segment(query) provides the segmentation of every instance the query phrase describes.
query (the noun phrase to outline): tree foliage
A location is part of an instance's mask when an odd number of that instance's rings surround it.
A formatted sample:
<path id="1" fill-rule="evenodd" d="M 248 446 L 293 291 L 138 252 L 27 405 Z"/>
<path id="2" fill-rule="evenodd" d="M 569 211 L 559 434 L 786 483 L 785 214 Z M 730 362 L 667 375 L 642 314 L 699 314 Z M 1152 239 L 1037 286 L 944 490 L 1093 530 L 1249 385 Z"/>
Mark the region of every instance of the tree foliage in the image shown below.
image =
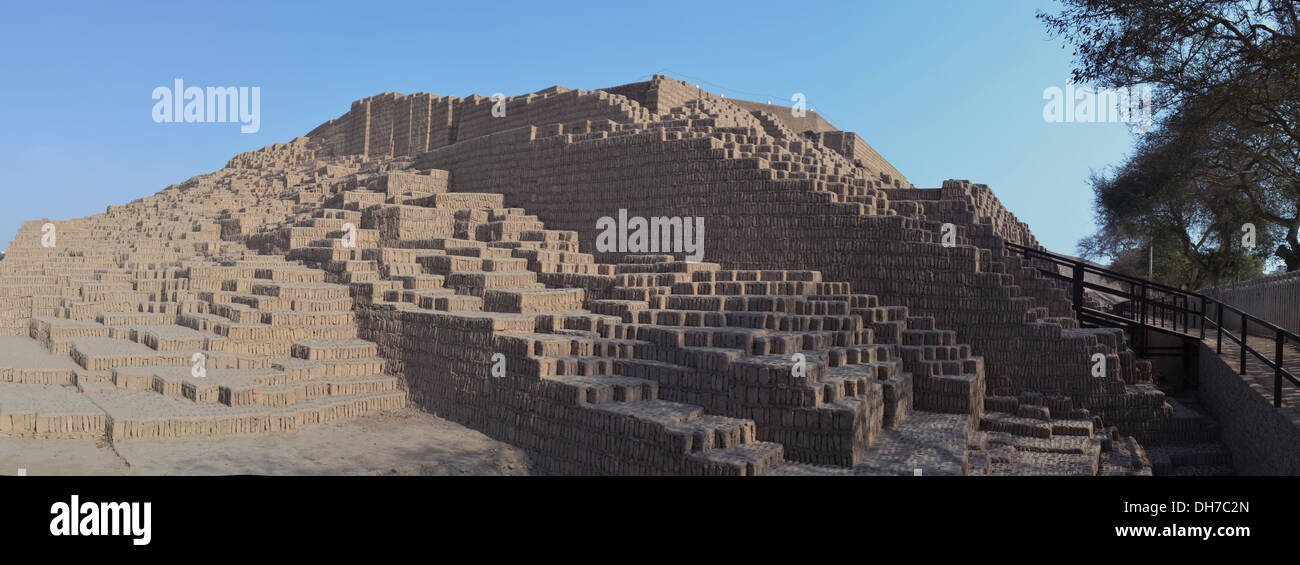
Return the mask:
<path id="1" fill-rule="evenodd" d="M 1279 230 L 1270 224 L 1256 225 L 1253 246 L 1244 245 L 1242 227 L 1255 221 L 1250 201 L 1243 191 L 1226 190 L 1202 175 L 1218 151 L 1204 128 L 1214 124 L 1192 113 L 1182 113 L 1166 121 L 1160 129 L 1141 138 L 1132 157 L 1109 176 L 1095 174 L 1092 178 L 1099 231 L 1079 243 L 1085 257 L 1114 257 L 1113 267 L 1129 275 L 1146 276 L 1153 245 L 1157 281 L 1173 286 L 1193 288 L 1261 276 L 1264 263 L 1275 248 Z"/>
<path id="2" fill-rule="evenodd" d="M 1295 0 L 1062 0 L 1060 14 L 1038 14 L 1051 33 L 1075 48 L 1074 80 L 1105 88 L 1146 84 L 1155 88 L 1156 130 L 1140 140 L 1134 155 L 1112 175 L 1092 178 L 1100 231 L 1079 244 L 1085 254 L 1108 255 L 1119 260 L 1136 250 L 1155 244 L 1157 259 L 1168 253 L 1185 261 L 1185 272 L 1168 275 L 1188 286 L 1249 276 L 1273 254 L 1283 261 L 1288 271 L 1300 269 L 1300 42 Z M 1257 247 L 1244 250 L 1239 244 L 1243 223 L 1257 226 Z"/>

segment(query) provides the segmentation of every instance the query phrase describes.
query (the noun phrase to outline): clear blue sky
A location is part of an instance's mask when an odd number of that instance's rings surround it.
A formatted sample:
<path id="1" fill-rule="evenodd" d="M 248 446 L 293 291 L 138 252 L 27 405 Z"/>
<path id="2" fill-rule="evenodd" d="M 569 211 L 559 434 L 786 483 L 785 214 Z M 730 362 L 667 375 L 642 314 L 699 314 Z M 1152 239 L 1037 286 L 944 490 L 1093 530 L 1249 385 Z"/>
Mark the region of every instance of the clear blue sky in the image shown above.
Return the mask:
<path id="1" fill-rule="evenodd" d="M 792 92 L 805 92 L 809 105 L 840 128 L 858 132 L 919 187 L 935 187 L 950 177 L 987 183 L 1051 250 L 1072 253 L 1078 240 L 1093 230 L 1088 174 L 1119 164 L 1134 141 L 1126 126 L 1114 124 L 1050 124 L 1042 121 L 1043 89 L 1066 83 L 1071 53 L 1049 38 L 1033 14 L 1050 1 L 718 2 L 686 2 L 416 2 L 392 5 L 378 2 L 172 2 L 149 4 L 23 2 L 9 5 L 0 26 L 0 55 L 5 83 L 0 90 L 0 178 L 6 202 L 0 209 L 0 245 L 6 245 L 24 219 L 80 217 L 153 193 L 166 186 L 220 168 L 236 153 L 289 140 L 346 111 L 352 100 L 386 91 L 516 95 L 555 85 L 593 89 L 636 81 L 661 72 L 737 97 L 787 102 Z M 151 91 L 180 77 L 190 86 L 261 86 L 261 130 L 241 135 L 237 124 L 154 124 Z"/>

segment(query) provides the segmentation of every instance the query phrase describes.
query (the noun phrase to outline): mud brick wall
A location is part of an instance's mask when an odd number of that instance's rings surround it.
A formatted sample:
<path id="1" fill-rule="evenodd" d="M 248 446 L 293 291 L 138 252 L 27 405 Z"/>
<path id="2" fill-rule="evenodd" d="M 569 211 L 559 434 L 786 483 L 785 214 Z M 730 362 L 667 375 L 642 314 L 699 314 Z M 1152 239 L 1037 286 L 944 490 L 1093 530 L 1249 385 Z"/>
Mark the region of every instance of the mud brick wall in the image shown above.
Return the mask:
<path id="1" fill-rule="evenodd" d="M 359 337 L 377 343 L 380 356 L 388 360 L 390 369 L 405 376 L 413 402 L 424 409 L 480 429 L 492 417 L 489 413 L 492 381 L 490 375 L 493 339 L 493 318 L 477 318 L 433 312 L 410 311 L 401 305 L 374 303 L 357 309 Z M 532 320 L 527 321 L 524 331 L 532 331 Z"/>
<path id="2" fill-rule="evenodd" d="M 792 111 L 792 105 L 771 104 L 737 99 L 726 99 L 731 103 L 735 104 L 748 111 L 757 111 L 766 112 L 780 120 L 782 124 L 794 131 L 803 134 L 807 132 L 821 133 L 826 132 L 838 132 L 836 128 L 815 111 L 805 109 L 802 116 L 796 116 Z"/>
<path id="3" fill-rule="evenodd" d="M 408 112 L 410 123 L 406 144 L 398 143 L 394 150 L 398 155 L 414 154 L 429 150 L 434 134 L 441 133 L 443 138 L 432 147 L 437 147 L 446 143 L 447 128 L 450 122 L 450 113 L 444 110 L 442 114 L 444 119 L 440 122 L 435 116 L 435 103 L 443 101 L 441 97 L 430 93 L 416 93 L 406 98 L 406 103 L 409 107 Z M 450 108 L 445 105 L 441 108 Z"/>
<path id="4" fill-rule="evenodd" d="M 411 96 L 403 96 L 395 100 L 391 115 L 393 120 L 392 131 L 392 145 L 390 150 L 392 155 L 403 155 L 410 154 L 412 149 L 412 131 L 415 126 L 415 119 Z M 426 115 L 428 110 L 425 108 Z"/>
<path id="5" fill-rule="evenodd" d="M 825 131 L 809 137 L 821 144 L 838 152 L 851 161 L 860 162 L 865 168 L 887 174 L 892 186 L 906 187 L 911 185 L 902 174 L 887 161 L 873 148 L 854 132 L 838 131 Z M 784 114 L 790 114 L 787 108 Z M 742 105 L 742 102 L 735 102 Z"/>
<path id="6" fill-rule="evenodd" d="M 347 130 L 353 115 L 350 111 L 339 118 L 327 121 L 310 132 L 306 135 L 322 148 L 322 153 L 333 155 L 348 155 L 350 148 L 347 141 Z M 357 109 L 357 102 L 353 102 L 352 109 Z"/>
<path id="7" fill-rule="evenodd" d="M 381 156 L 394 155 L 394 145 L 398 129 L 409 130 L 410 121 L 409 106 L 405 106 L 408 112 L 406 116 L 400 115 L 399 93 L 384 93 L 372 99 L 370 110 L 370 121 L 368 134 L 368 155 Z"/>
<path id="8" fill-rule="evenodd" d="M 413 155 L 489 134 L 531 125 L 610 120 L 623 123 L 650 120 L 652 113 L 630 99 L 604 91 L 570 90 L 562 87 L 554 87 L 542 91 L 505 99 L 505 117 L 492 116 L 494 101 L 488 97 L 473 95 L 465 98 L 443 97 L 427 93 L 412 94 L 386 93 L 354 102 L 348 113 L 313 130 L 307 137 L 319 140 L 323 153 L 331 155 L 359 155 L 368 156 Z"/>
<path id="9" fill-rule="evenodd" d="M 712 98 L 712 94 L 686 82 L 659 76 L 651 85 L 647 97 L 648 107 L 661 114 L 694 100 Z"/>
<path id="10" fill-rule="evenodd" d="M 1005 207 L 987 185 L 975 184 L 965 181 L 951 180 L 943 182 L 943 196 L 945 200 L 967 201 L 973 208 L 973 217 L 981 223 L 986 223 L 990 225 L 994 235 L 1010 242 L 1026 246 L 1037 247 L 1038 243 L 1026 223 L 1021 221 Z M 975 242 L 978 246 L 990 249 L 997 248 L 997 242 L 985 240 Z"/>
<path id="11" fill-rule="evenodd" d="M 663 114 L 672 109 L 696 100 L 714 97 L 714 95 L 691 84 L 666 77 L 662 75 L 654 75 L 651 81 L 638 82 L 602 89 L 607 92 L 625 97 L 636 102 L 641 106 L 656 114 Z"/>
<path id="12" fill-rule="evenodd" d="M 647 86 L 644 105 L 657 112 L 662 114 L 696 100 L 710 100 L 720 98 L 715 95 L 692 84 L 660 75 L 656 75 L 654 79 Z"/>
<path id="13" fill-rule="evenodd" d="M 340 119 L 338 124 L 342 132 L 345 154 L 369 155 L 369 137 L 371 121 L 371 109 L 372 103 L 371 99 L 363 99 L 354 102 L 349 113 Z"/>
<path id="14" fill-rule="evenodd" d="M 1006 209 L 987 186 L 962 180 L 946 180 L 941 189 L 889 188 L 884 191 L 892 202 L 913 201 L 920 202 L 925 219 L 940 223 L 948 223 L 967 228 L 966 235 L 971 243 L 985 249 L 999 249 L 1002 240 L 1030 247 L 1039 247 L 1038 243 L 1027 225 Z"/>
<path id="15" fill-rule="evenodd" d="M 37 384 L 74 386 L 76 382 L 76 375 L 73 369 L 37 368 L 22 368 L 0 367 L 0 382 L 8 382 L 20 384 Z"/>
<path id="16" fill-rule="evenodd" d="M 455 214 L 452 210 L 415 206 L 396 205 L 370 208 L 365 211 L 361 228 L 378 230 L 380 243 L 389 247 L 402 239 L 437 238 L 448 238 L 454 236 L 456 221 Z"/>
<path id="17" fill-rule="evenodd" d="M 0 437 L 77 438 L 89 438 L 102 437 L 107 424 L 105 414 L 88 399 L 71 388 L 46 384 L 10 384 L 0 380 Z"/>
<path id="18" fill-rule="evenodd" d="M 456 314 L 410 310 L 388 303 L 360 307 L 357 316 L 361 338 L 376 342 L 392 370 L 405 376 L 412 402 L 424 409 L 530 451 L 535 470 L 546 473 L 576 475 L 601 474 L 703 474 L 709 471 L 702 461 L 689 457 L 690 447 L 651 422 L 629 415 L 587 406 L 573 387 L 537 376 L 549 375 L 545 367 L 528 361 L 533 345 L 526 340 L 512 339 L 501 332 L 533 332 L 537 322 L 531 317 Z M 507 376 L 498 378 L 491 375 L 493 354 L 500 352 L 506 356 Z M 752 424 L 744 432 L 752 442 L 755 431 Z"/>
<path id="19" fill-rule="evenodd" d="M 650 107 L 661 113 L 696 100 L 703 101 L 715 113 L 730 108 L 776 120 L 776 127 L 785 129 L 797 139 L 807 138 L 836 152 L 852 162 L 857 159 L 873 176 L 879 176 L 887 186 L 910 186 L 904 175 L 895 168 L 864 141 L 854 133 L 840 131 L 815 112 L 809 110 L 802 116 L 794 116 L 790 107 L 736 99 L 727 99 L 702 90 L 691 84 L 659 75 L 648 84 L 646 98 L 659 105 Z"/>
<path id="20" fill-rule="evenodd" d="M 456 97 L 439 97 L 435 95 L 429 95 L 434 98 L 430 103 L 428 145 L 428 150 L 432 150 L 455 142 L 455 131 L 454 114 L 455 108 L 461 100 Z"/>
<path id="21" fill-rule="evenodd" d="M 805 110 L 804 116 L 795 116 L 791 111 L 791 107 L 737 99 L 727 99 L 703 90 L 692 84 L 660 75 L 655 75 L 652 80 L 603 89 L 608 92 L 625 96 L 658 114 L 665 113 L 674 108 L 699 100 L 706 100 L 734 105 L 748 112 L 764 112 L 792 132 L 802 135 L 813 133 L 810 138 L 839 153 L 851 161 L 858 160 L 869 170 L 887 175 L 891 185 L 896 182 L 898 186 L 910 186 L 904 175 L 895 168 L 868 144 L 853 132 L 841 132 L 815 111 Z"/>
<path id="22" fill-rule="evenodd" d="M 1005 263 L 1006 270 L 1020 288 L 1023 295 L 1034 297 L 1037 305 L 1047 307 L 1053 317 L 1073 317 L 1072 308 L 1066 283 L 1036 276 L 1034 264 L 1022 261 L 1021 257 L 1004 249 L 1004 241 L 1035 248 L 1041 247 L 1027 225 L 1006 209 L 987 186 L 963 180 L 946 180 L 941 189 L 885 189 L 893 208 L 907 215 L 925 219 L 928 230 L 940 232 L 944 223 L 950 223 L 958 227 L 958 242 L 990 250 L 990 259 Z"/>
<path id="23" fill-rule="evenodd" d="M 657 114 L 660 112 L 659 105 L 651 100 L 655 80 L 630 83 L 613 87 L 608 87 L 601 89 L 612 94 L 622 96 L 636 102 L 642 106 Z"/>
<path id="24" fill-rule="evenodd" d="M 491 112 L 495 102 L 489 97 L 461 103 L 454 111 L 457 128 L 456 138 L 458 142 L 498 132 L 532 125 L 561 124 L 590 120 L 594 121 L 609 120 L 617 122 L 647 121 L 651 116 L 648 111 L 623 97 L 603 91 L 568 90 L 558 86 L 544 91 L 506 99 L 504 107 L 506 113 L 504 117 L 494 117 Z"/>
<path id="25" fill-rule="evenodd" d="M 848 396 L 862 396 L 863 400 L 850 406 L 827 406 L 813 408 L 818 402 L 816 396 L 824 393 L 824 388 L 806 386 L 808 382 L 820 382 L 827 367 L 822 360 L 809 361 L 807 382 L 791 378 L 789 357 L 781 356 L 766 363 L 740 362 L 730 364 L 726 373 L 715 378 L 711 388 L 723 390 L 722 394 L 704 394 L 705 399 L 712 397 L 716 412 L 753 419 L 758 425 L 763 439 L 784 444 L 790 458 L 813 463 L 850 466 L 860 461 L 868 447 L 880 430 L 884 421 L 886 383 L 872 377 L 853 382 Z"/>
<path id="26" fill-rule="evenodd" d="M 550 289 L 533 291 L 525 290 L 485 290 L 484 295 L 484 310 L 494 312 L 541 313 L 568 310 L 581 310 L 585 293 L 582 289 Z"/>
<path id="27" fill-rule="evenodd" d="M 450 180 L 448 172 L 434 169 L 417 174 L 398 172 L 387 172 L 372 178 L 369 182 L 371 190 L 385 193 L 390 196 L 399 195 L 410 192 L 415 193 L 429 193 L 434 194 L 447 192 Z"/>

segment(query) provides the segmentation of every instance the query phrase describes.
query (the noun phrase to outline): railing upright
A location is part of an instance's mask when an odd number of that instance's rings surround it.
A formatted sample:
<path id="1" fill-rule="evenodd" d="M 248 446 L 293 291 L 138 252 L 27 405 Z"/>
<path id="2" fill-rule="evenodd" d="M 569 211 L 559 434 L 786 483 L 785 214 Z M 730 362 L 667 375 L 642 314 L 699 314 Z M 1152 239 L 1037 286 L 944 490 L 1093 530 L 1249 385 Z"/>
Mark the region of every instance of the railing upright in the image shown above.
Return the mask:
<path id="1" fill-rule="evenodd" d="M 1076 315 L 1081 317 L 1083 313 L 1084 272 L 1083 264 L 1079 262 L 1075 262 L 1072 266 L 1073 272 L 1073 301 Z"/>
<path id="2" fill-rule="evenodd" d="M 1126 312 L 1128 317 L 1131 319 L 1136 319 L 1137 314 L 1134 310 L 1132 297 L 1136 296 L 1137 289 L 1135 283 L 1129 281 L 1129 288 L 1128 295 L 1130 299 L 1127 304 Z"/>
<path id="3" fill-rule="evenodd" d="M 1205 296 L 1201 296 L 1201 300 L 1200 317 L 1199 322 L 1200 338 L 1203 342 L 1205 338 L 1205 330 L 1207 309 L 1208 305 Z"/>
<path id="4" fill-rule="evenodd" d="M 1240 338 L 1240 375 L 1246 375 L 1246 362 L 1248 346 L 1247 344 L 1248 338 L 1247 329 L 1248 318 L 1243 311 L 1241 318 L 1241 322 L 1240 329 L 1241 333 Z"/>
<path id="5" fill-rule="evenodd" d="M 1223 320 L 1223 306 L 1222 302 L 1216 302 L 1217 306 L 1216 325 L 1216 350 L 1218 354 L 1222 355 Z"/>
<path id="6" fill-rule="evenodd" d="M 1275 357 L 1275 381 L 1274 385 L 1275 407 L 1282 407 L 1282 389 L 1283 359 L 1285 336 L 1282 329 L 1278 329 L 1276 334 Z"/>
<path id="7" fill-rule="evenodd" d="M 1145 282 L 1141 282 L 1141 291 L 1139 303 L 1140 321 L 1143 326 L 1147 325 L 1147 288 Z"/>

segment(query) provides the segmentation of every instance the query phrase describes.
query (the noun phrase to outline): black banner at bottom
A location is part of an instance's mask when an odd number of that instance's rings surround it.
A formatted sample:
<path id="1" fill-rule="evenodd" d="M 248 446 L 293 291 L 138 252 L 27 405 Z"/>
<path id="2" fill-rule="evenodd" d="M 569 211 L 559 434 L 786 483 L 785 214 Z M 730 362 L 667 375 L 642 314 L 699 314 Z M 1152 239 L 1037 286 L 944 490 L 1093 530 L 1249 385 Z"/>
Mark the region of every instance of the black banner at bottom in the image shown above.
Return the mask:
<path id="1" fill-rule="evenodd" d="M 640 555 L 688 551 L 697 558 L 715 550 L 733 558 L 750 551 L 763 556 L 785 544 L 831 547 L 859 539 L 920 538 L 934 540 L 932 550 L 971 548 L 997 541 L 1029 546 L 1145 547 L 1190 549 L 1230 547 L 1253 541 L 1275 546 L 1293 539 L 1287 516 L 1299 501 L 1290 478 L 949 478 L 939 477 L 767 478 L 749 479 L 545 477 L 511 478 L 345 477 L 0 477 L 0 529 L 7 551 L 91 552 L 100 556 L 115 554 L 191 555 L 308 554 L 403 543 L 427 553 L 440 546 L 453 553 L 469 546 L 491 551 L 496 558 L 515 551 L 536 557 L 618 543 Z"/>

